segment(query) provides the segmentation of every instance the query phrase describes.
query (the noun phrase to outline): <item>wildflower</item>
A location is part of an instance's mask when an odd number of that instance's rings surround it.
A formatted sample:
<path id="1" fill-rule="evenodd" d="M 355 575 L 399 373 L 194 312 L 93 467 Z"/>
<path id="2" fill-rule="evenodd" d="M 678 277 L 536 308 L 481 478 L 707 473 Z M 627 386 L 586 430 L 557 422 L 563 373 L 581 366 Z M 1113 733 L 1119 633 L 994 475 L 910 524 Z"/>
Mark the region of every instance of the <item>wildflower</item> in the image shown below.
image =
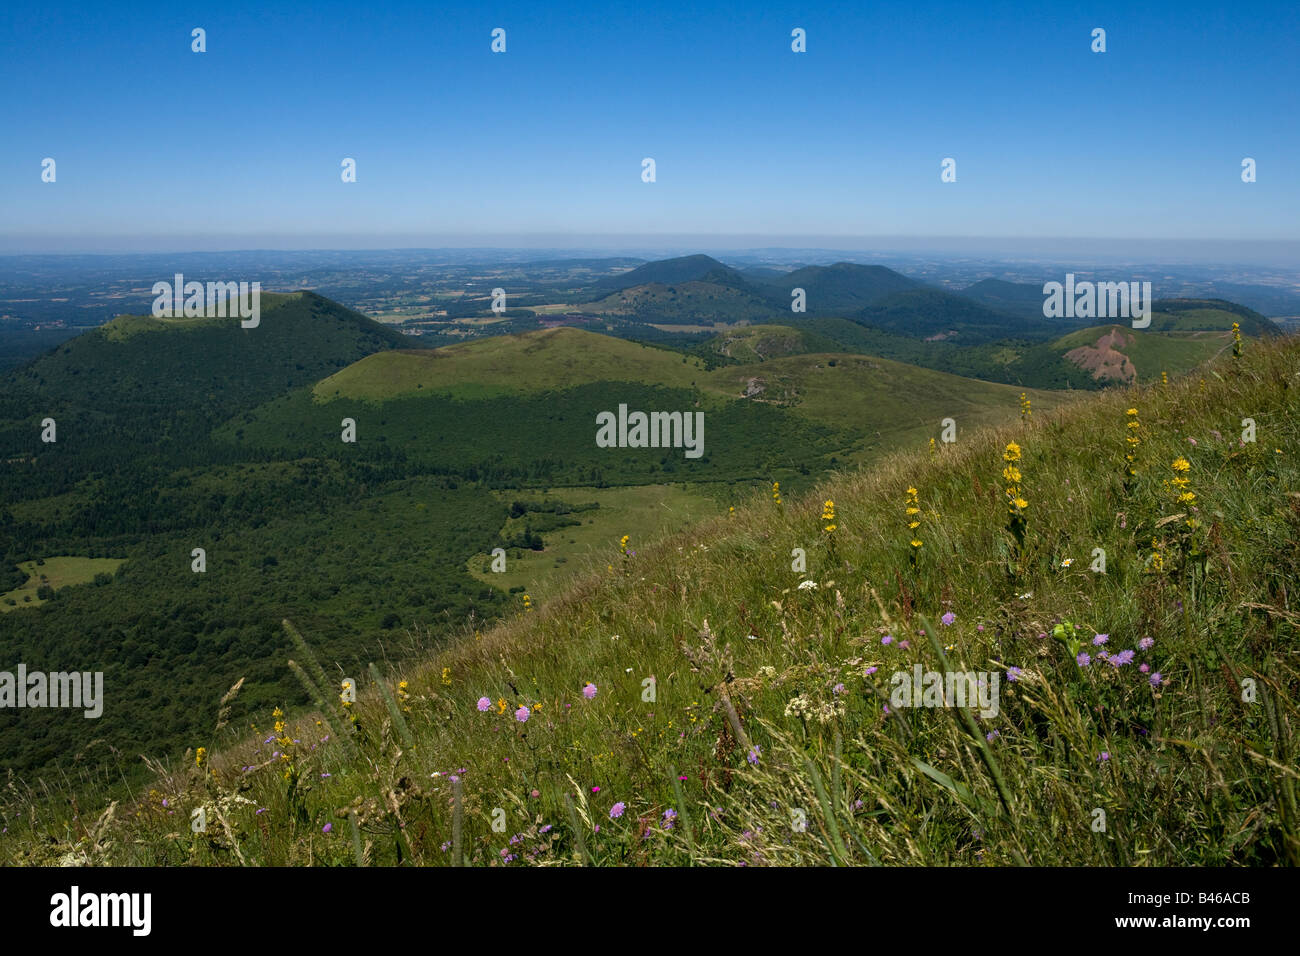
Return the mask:
<path id="1" fill-rule="evenodd" d="M 598 794 L 601 789 L 598 785 L 591 787 L 591 792 L 594 794 Z"/>
<path id="2" fill-rule="evenodd" d="M 818 586 L 815 581 L 809 580 L 801 582 L 798 586 L 798 590 L 809 590 L 816 589 Z"/>
<path id="3" fill-rule="evenodd" d="M 1090 656 L 1085 652 L 1080 651 L 1075 659 L 1079 667 L 1084 668 L 1088 667 L 1091 662 Z"/>
<path id="4" fill-rule="evenodd" d="M 916 487 L 909 486 L 906 493 L 905 512 L 908 522 L 908 528 L 911 535 L 910 545 L 912 549 L 910 556 L 910 562 L 915 567 L 916 563 L 917 549 L 921 548 L 923 544 L 919 536 L 920 519 L 921 511 Z"/>
<path id="5" fill-rule="evenodd" d="M 1238 322 L 1233 322 L 1232 326 L 1233 344 L 1233 356 L 1238 359 L 1242 356 L 1242 340 Z"/>
<path id="6" fill-rule="evenodd" d="M 1152 687 L 1158 687 L 1162 682 L 1162 676 L 1160 672 L 1155 672 L 1149 676 L 1149 682 Z"/>
<path id="7" fill-rule="evenodd" d="M 772 496 L 775 504 L 781 505 L 782 501 L 780 495 L 780 487 L 779 482 L 774 481 L 772 487 Z"/>
<path id="8" fill-rule="evenodd" d="M 946 612 L 940 619 L 942 624 L 946 626 L 950 626 L 954 624 L 956 619 L 954 613 L 950 612 Z"/>
<path id="9" fill-rule="evenodd" d="M 884 645 L 888 645 L 892 643 L 894 639 L 892 635 L 886 635 L 882 637 L 881 642 Z"/>
<path id="10" fill-rule="evenodd" d="M 1069 568 L 1073 562 L 1072 558 L 1067 557 L 1062 561 L 1061 566 L 1063 568 Z"/>
<path id="11" fill-rule="evenodd" d="M 1006 677 L 1009 682 L 1014 682 L 1018 681 L 1022 671 L 1021 667 L 1011 666 L 1006 673 Z"/>
<path id="12" fill-rule="evenodd" d="M 619 819 L 625 811 L 625 802 L 619 801 L 612 806 L 609 812 L 609 817 L 612 819 Z"/>
<path id="13" fill-rule="evenodd" d="M 202 767 L 208 751 L 203 747 L 199 747 L 196 752 L 195 762 L 197 767 Z"/>
<path id="14" fill-rule="evenodd" d="M 522 723 L 527 721 L 530 715 L 529 709 L 525 706 L 521 706 L 518 710 L 516 710 L 514 715 L 517 721 Z"/>
<path id="15" fill-rule="evenodd" d="M 991 742 L 996 738 L 1000 736 L 1000 732 L 996 729 L 986 734 L 986 741 Z"/>
<path id="16" fill-rule="evenodd" d="M 450 686 L 452 683 L 449 667 L 442 667 L 441 683 L 445 686 Z"/>
<path id="17" fill-rule="evenodd" d="M 589 682 L 583 687 L 582 693 L 587 700 L 594 699 L 597 693 L 597 686 Z"/>
<path id="18" fill-rule="evenodd" d="M 843 693 L 845 689 L 844 683 L 837 683 L 832 690 L 833 694 L 837 696 Z"/>
<path id="19" fill-rule="evenodd" d="M 333 828 L 332 823 L 326 823 L 322 828 L 322 832 L 327 834 L 331 832 Z"/>
<path id="20" fill-rule="evenodd" d="M 504 698 L 500 698 L 497 703 L 498 710 L 498 714 L 504 714 L 508 706 Z"/>
<path id="21" fill-rule="evenodd" d="M 822 520 L 827 523 L 823 530 L 828 534 L 833 534 L 836 529 L 835 518 L 834 501 L 827 499 L 824 504 Z"/>
<path id="22" fill-rule="evenodd" d="M 1150 665 L 1146 663 L 1142 663 L 1139 667 L 1139 671 L 1144 674 L 1150 673 Z"/>
<path id="23" fill-rule="evenodd" d="M 1098 646 L 1105 645 L 1108 641 L 1109 634 L 1102 634 L 1098 633 L 1092 640 L 1093 645 Z"/>
<path id="24" fill-rule="evenodd" d="M 678 813 L 670 807 L 669 809 L 665 810 L 663 816 L 663 829 L 672 829 Z"/>
<path id="25" fill-rule="evenodd" d="M 491 700 L 485 696 L 480 698 L 477 703 L 477 708 L 479 712 L 487 712 L 491 707 Z"/>
<path id="26" fill-rule="evenodd" d="M 761 748 L 759 745 L 755 745 L 750 751 L 747 756 L 748 762 L 752 765 L 758 765 L 761 754 Z"/>
<path id="27" fill-rule="evenodd" d="M 864 673 L 864 676 L 868 676 L 873 674 L 877 672 L 878 668 L 875 666 L 867 667 Z"/>
<path id="28" fill-rule="evenodd" d="M 1115 667 L 1120 667 L 1132 662 L 1135 655 L 1134 651 L 1130 649 L 1125 649 L 1119 653 L 1110 657 L 1109 662 Z"/>
<path id="29" fill-rule="evenodd" d="M 1022 392 L 1020 396 L 1021 415 L 1024 422 L 1028 423 L 1032 416 L 1031 403 L 1026 394 Z"/>
<path id="30" fill-rule="evenodd" d="M 1130 408 L 1125 412 L 1129 419 L 1125 425 L 1129 433 L 1126 438 L 1126 442 L 1129 447 L 1126 455 L 1127 473 L 1130 478 L 1136 475 L 1135 467 L 1138 447 L 1141 443 L 1141 424 L 1137 417 L 1139 411 L 1135 408 Z"/>
<path id="31" fill-rule="evenodd" d="M 525 612 L 530 612 L 532 608 L 530 596 L 526 593 L 522 595 L 523 606 Z"/>
<path id="32" fill-rule="evenodd" d="M 1098 760 L 1100 762 L 1105 762 L 1109 761 L 1110 757 L 1109 752 L 1104 751 L 1099 755 Z"/>

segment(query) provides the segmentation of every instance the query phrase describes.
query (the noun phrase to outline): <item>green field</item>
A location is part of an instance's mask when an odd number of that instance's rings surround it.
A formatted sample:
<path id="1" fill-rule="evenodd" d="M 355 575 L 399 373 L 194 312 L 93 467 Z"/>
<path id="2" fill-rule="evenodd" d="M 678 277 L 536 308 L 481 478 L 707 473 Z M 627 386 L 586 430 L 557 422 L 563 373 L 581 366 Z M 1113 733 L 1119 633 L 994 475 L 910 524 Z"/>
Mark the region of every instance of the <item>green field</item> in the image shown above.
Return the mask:
<path id="1" fill-rule="evenodd" d="M 727 507 L 718 500 L 718 490 L 709 486 L 671 485 L 647 485 L 617 488 L 564 488 L 553 492 L 531 491 L 498 491 L 494 495 L 505 504 L 518 500 L 541 501 L 558 498 L 574 504 L 596 502 L 599 508 L 576 513 L 573 518 L 581 523 L 542 533 L 545 550 L 512 549 L 503 572 L 490 571 L 491 555 L 479 554 L 470 559 L 466 567 L 475 578 L 504 591 L 523 587 L 536 607 L 561 593 L 572 578 L 586 573 L 616 570 L 621 572 L 624 564 L 619 542 L 624 534 L 630 537 L 628 548 L 633 551 L 684 529 L 700 519 L 725 512 Z M 500 535 L 507 539 L 522 530 L 528 517 L 509 517 Z"/>
<path id="2" fill-rule="evenodd" d="M 434 393 L 469 399 L 551 390 L 573 384 L 606 381 L 625 381 L 689 389 L 703 374 L 701 360 L 668 351 L 565 326 L 539 332 L 486 338 L 425 351 L 400 351 L 372 355 L 319 382 L 312 390 L 316 400 L 353 399 L 374 402 Z"/>
<path id="3" fill-rule="evenodd" d="M 36 594 L 41 585 L 47 585 L 55 590 L 74 585 L 91 583 L 98 574 L 113 574 L 124 563 L 125 559 L 66 556 L 46 557 L 40 565 L 34 560 L 18 563 L 18 569 L 28 575 L 28 580 L 22 586 L 0 595 L 0 613 L 42 604 L 46 601 Z"/>

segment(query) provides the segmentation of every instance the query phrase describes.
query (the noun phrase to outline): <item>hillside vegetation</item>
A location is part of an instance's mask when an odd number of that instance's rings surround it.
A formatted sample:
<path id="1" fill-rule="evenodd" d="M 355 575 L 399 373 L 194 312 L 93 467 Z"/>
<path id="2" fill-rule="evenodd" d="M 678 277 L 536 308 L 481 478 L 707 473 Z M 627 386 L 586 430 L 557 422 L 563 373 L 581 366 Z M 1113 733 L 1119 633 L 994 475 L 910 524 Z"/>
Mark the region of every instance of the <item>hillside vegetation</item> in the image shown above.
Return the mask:
<path id="1" fill-rule="evenodd" d="M 637 540 L 613 540 L 582 581 L 554 602 L 517 605 L 512 619 L 411 664 L 342 671 L 291 626 L 293 670 L 317 708 L 293 719 L 268 707 L 242 743 L 221 746 L 231 728 L 196 735 L 183 765 L 154 765 L 158 778 L 119 803 L 70 801 L 56 780 L 13 781 L 5 796 L 0 850 L 10 863 L 297 865 L 811 864 L 1264 865 L 1300 862 L 1297 804 L 1297 645 L 1300 514 L 1300 342 L 1247 342 L 1243 355 L 1171 384 L 1113 391 L 994 430 L 963 434 L 955 446 L 897 454 L 867 470 L 835 477 L 800 499 L 776 490 L 647 550 Z M 1000 678 L 996 715 L 969 708 L 901 706 L 891 676 L 920 670 L 987 672 Z M 343 678 L 361 685 L 356 703 L 339 701 Z"/>

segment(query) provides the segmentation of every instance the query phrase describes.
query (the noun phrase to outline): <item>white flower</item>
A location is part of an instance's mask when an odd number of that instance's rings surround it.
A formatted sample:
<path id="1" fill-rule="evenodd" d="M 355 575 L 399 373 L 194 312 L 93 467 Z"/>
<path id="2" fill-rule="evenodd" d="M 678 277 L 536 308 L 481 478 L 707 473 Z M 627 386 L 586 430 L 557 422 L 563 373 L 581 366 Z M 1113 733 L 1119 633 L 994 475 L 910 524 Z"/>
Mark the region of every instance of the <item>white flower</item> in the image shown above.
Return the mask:
<path id="1" fill-rule="evenodd" d="M 1018 595 L 1019 600 L 1030 600 L 1033 596 L 1033 592 L 1026 592 L 1026 593 Z"/>
<path id="2" fill-rule="evenodd" d="M 801 582 L 798 586 L 798 590 L 809 590 L 816 589 L 818 586 L 816 582 L 812 580 L 808 580 Z"/>
<path id="3" fill-rule="evenodd" d="M 757 636 L 753 634 L 749 634 L 748 636 L 747 634 L 747 639 L 752 640 L 756 640 Z"/>
<path id="4" fill-rule="evenodd" d="M 1061 568 L 1066 568 L 1070 567 L 1073 562 L 1073 558 L 1067 558 L 1062 561 Z"/>

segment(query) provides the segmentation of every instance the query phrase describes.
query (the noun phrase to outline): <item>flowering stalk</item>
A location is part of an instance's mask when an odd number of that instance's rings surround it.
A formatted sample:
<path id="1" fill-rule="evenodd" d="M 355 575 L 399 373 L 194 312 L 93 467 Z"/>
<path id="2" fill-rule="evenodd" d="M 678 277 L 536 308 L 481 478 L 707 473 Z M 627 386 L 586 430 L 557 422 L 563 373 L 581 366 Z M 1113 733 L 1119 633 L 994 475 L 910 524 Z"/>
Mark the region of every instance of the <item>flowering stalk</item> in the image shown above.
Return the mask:
<path id="1" fill-rule="evenodd" d="M 919 536 L 921 510 L 919 506 L 918 493 L 916 487 L 908 486 L 905 509 L 908 522 L 908 528 L 911 536 L 909 560 L 912 567 L 916 567 L 920 549 L 923 544 Z"/>
<path id="2" fill-rule="evenodd" d="M 1025 512 L 1028 507 L 1028 502 L 1023 496 L 1021 485 L 1022 477 L 1018 464 L 1021 459 L 1021 448 L 1017 443 L 1011 442 L 1005 448 L 1003 459 L 1006 464 L 1001 474 L 1007 483 L 1005 489 L 1008 501 L 1009 519 L 1009 528 L 1015 538 L 1018 547 L 1023 547 L 1026 525 Z"/>

